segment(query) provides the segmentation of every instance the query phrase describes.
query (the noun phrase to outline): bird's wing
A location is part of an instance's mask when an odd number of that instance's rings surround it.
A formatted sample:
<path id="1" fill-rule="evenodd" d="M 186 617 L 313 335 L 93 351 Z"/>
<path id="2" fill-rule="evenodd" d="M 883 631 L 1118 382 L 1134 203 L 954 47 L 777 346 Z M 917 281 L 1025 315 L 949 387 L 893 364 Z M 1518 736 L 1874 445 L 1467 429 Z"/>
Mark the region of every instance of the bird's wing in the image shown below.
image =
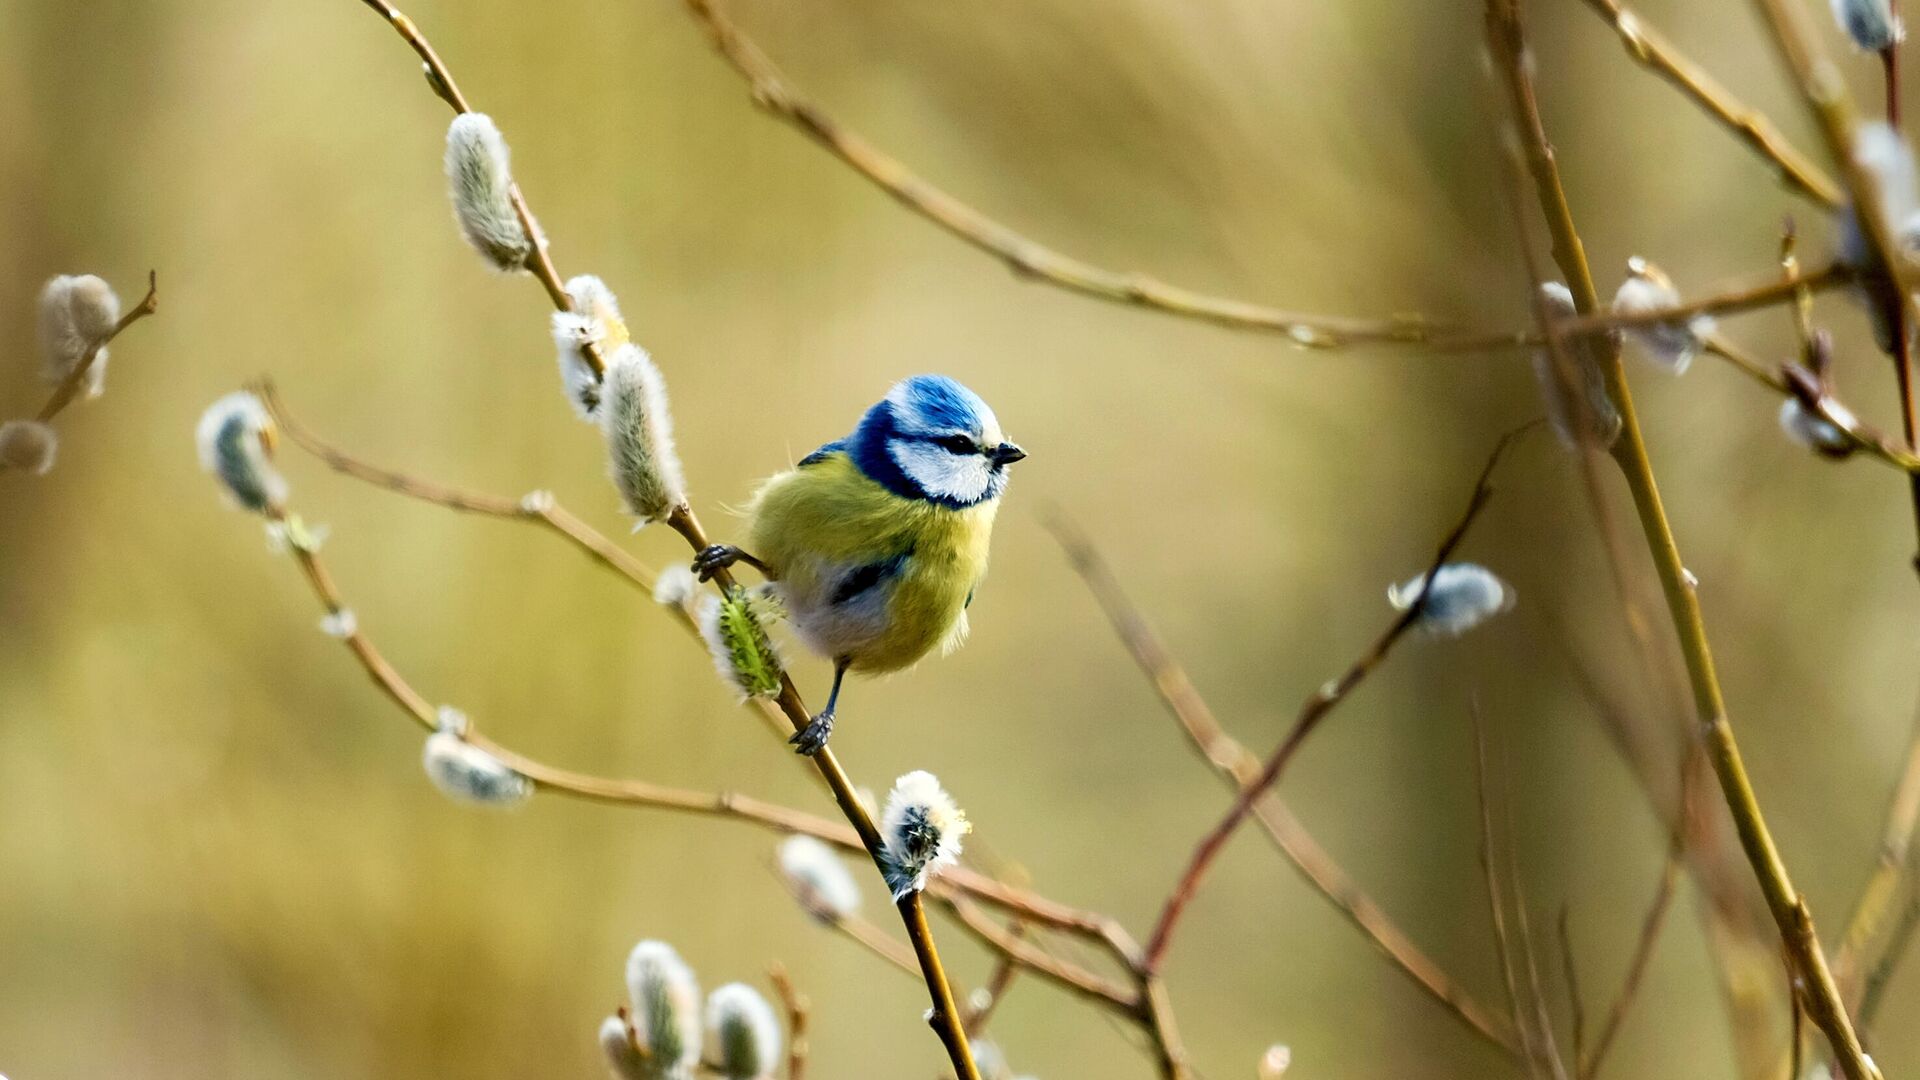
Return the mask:
<path id="1" fill-rule="evenodd" d="M 856 566 L 839 577 L 835 584 L 829 603 L 838 606 L 850 602 L 899 574 L 912 554 L 912 547 L 905 551 L 882 560 Z"/>
<path id="2" fill-rule="evenodd" d="M 845 452 L 846 448 L 846 441 L 842 439 L 827 443 L 801 459 L 797 464 L 802 468 L 821 463 L 834 454 Z"/>

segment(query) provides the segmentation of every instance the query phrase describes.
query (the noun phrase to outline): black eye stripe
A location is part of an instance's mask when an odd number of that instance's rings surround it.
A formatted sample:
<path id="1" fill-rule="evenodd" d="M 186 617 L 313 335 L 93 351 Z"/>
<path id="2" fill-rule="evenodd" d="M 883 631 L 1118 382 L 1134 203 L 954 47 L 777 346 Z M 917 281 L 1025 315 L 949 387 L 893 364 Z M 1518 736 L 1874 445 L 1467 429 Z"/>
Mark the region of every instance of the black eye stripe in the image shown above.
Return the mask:
<path id="1" fill-rule="evenodd" d="M 980 448 L 969 435 L 954 434 L 940 437 L 934 440 L 935 444 L 951 452 L 958 454 L 978 454 L 982 452 Z"/>

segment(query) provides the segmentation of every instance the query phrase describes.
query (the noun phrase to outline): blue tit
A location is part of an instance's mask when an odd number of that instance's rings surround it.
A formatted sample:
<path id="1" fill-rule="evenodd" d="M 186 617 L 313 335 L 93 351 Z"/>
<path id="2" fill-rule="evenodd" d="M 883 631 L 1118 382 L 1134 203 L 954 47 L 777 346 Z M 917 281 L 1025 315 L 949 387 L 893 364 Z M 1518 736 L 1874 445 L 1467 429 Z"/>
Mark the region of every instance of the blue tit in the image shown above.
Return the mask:
<path id="1" fill-rule="evenodd" d="M 749 550 L 720 544 L 699 552 L 693 568 L 703 579 L 739 561 L 752 565 L 768 577 L 801 641 L 834 664 L 833 684 L 826 705 L 792 741 L 802 754 L 816 754 L 829 739 L 844 675 L 850 670 L 883 674 L 912 666 L 938 646 L 945 653 L 959 646 L 968 634 L 966 610 L 986 570 L 990 532 L 1011 464 L 1026 457 L 1022 448 L 1005 439 L 994 414 L 981 398 L 949 377 L 925 374 L 904 380 L 865 413 L 852 434 L 823 446 L 761 485 L 747 509 Z"/>

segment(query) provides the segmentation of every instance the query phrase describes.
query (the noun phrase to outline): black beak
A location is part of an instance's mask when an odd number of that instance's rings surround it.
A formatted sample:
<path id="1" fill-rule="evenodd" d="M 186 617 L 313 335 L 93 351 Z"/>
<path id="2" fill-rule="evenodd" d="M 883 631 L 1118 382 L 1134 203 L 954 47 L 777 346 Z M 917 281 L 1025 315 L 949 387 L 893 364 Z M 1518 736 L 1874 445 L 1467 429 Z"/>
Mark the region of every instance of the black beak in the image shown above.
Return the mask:
<path id="1" fill-rule="evenodd" d="M 1003 442 L 988 453 L 995 465 L 1002 466 L 1024 459 L 1027 455 L 1025 451 L 1017 445 L 1011 442 Z"/>

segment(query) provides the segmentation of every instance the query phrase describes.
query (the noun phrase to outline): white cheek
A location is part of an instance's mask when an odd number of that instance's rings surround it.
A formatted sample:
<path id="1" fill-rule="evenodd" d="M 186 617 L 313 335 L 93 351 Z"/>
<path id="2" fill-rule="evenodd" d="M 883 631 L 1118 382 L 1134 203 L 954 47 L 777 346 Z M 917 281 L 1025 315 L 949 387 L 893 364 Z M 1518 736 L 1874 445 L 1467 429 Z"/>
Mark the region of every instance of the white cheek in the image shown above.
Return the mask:
<path id="1" fill-rule="evenodd" d="M 961 502 L 975 502 L 984 497 L 988 490 L 991 478 L 991 467 L 983 454 L 956 455 L 931 444 L 914 442 L 894 441 L 888 447 L 891 456 L 904 473 L 929 494 Z"/>

